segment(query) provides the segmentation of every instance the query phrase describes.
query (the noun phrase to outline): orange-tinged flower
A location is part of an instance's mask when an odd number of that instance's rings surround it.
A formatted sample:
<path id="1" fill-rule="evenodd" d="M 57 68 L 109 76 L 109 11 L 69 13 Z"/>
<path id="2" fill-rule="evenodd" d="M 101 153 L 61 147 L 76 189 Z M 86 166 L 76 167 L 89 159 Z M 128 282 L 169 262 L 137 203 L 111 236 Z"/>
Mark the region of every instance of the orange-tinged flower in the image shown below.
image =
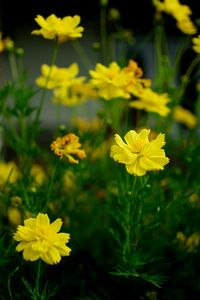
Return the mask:
<path id="1" fill-rule="evenodd" d="M 35 21 L 40 25 L 41 29 L 32 31 L 32 34 L 41 35 L 45 38 L 48 39 L 57 39 L 59 43 L 60 42 L 64 42 L 70 39 L 74 39 L 82 37 L 82 33 L 84 29 L 83 27 L 79 26 L 78 26 L 80 22 L 80 16 L 76 15 L 72 17 L 73 16 L 67 16 L 61 19 L 54 14 L 49 15 L 45 20 L 41 15 L 37 15 L 35 19 Z"/>
<path id="2" fill-rule="evenodd" d="M 78 157 L 80 159 L 82 159 L 86 157 L 85 151 L 80 149 L 81 145 L 81 143 L 79 143 L 79 137 L 72 133 L 70 133 L 62 137 L 58 137 L 56 140 L 51 143 L 51 150 L 55 152 L 54 153 L 62 158 L 63 158 L 64 155 L 68 160 L 70 163 L 74 164 L 78 164 L 79 162 L 78 160 L 74 158 L 74 155 Z"/>
<path id="3" fill-rule="evenodd" d="M 17 227 L 17 231 L 14 235 L 14 239 L 19 242 L 16 248 L 17 252 L 23 251 L 23 258 L 28 261 L 35 261 L 41 259 L 48 264 L 52 264 L 51 265 L 59 263 L 61 259 L 61 256 L 69 256 L 71 249 L 65 245 L 69 241 L 70 237 L 69 233 L 58 233 L 62 225 L 62 222 L 60 218 L 56 219 L 51 225 L 49 218 L 47 214 L 40 213 L 34 218 L 29 218 L 24 221 L 24 226 L 20 225 Z"/>
<path id="4" fill-rule="evenodd" d="M 164 149 L 160 149 L 165 145 L 165 135 L 160 133 L 155 140 L 149 141 L 148 137 L 151 131 L 147 129 L 143 129 L 138 134 L 135 130 L 131 130 L 124 136 L 125 142 L 122 139 L 118 134 L 115 134 L 115 138 L 116 144 L 111 147 L 111 151 L 110 156 L 116 161 L 125 164 L 127 172 L 134 175 L 141 176 L 145 175 L 148 171 L 159 170 L 163 170 L 164 166 L 170 161 L 165 155 Z"/>

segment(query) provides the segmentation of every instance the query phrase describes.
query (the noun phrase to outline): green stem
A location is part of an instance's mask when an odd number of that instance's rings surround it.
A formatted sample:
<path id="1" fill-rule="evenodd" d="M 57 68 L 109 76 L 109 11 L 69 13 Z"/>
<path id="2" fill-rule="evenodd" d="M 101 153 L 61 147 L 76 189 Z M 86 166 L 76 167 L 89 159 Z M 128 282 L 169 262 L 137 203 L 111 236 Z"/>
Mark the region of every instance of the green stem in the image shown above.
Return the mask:
<path id="1" fill-rule="evenodd" d="M 74 40 L 73 42 L 72 40 L 72 45 L 74 49 L 77 53 L 81 60 L 81 61 L 83 64 L 87 72 L 89 71 L 87 70 L 91 68 L 91 63 L 89 58 L 84 49 L 78 40 Z"/>
<path id="2" fill-rule="evenodd" d="M 39 258 L 37 269 L 36 280 L 36 284 L 35 288 L 36 292 L 36 295 L 34 295 L 34 300 L 39 300 L 40 298 L 40 285 L 41 269 L 41 261 Z"/>
<path id="3" fill-rule="evenodd" d="M 46 79 L 45 85 L 43 89 L 39 105 L 38 109 L 36 113 L 35 122 L 37 124 L 39 120 L 39 118 L 41 114 L 44 104 L 45 97 L 46 95 L 48 83 L 51 75 L 53 65 L 55 64 L 57 55 L 58 53 L 58 45 L 59 47 L 58 41 L 56 41 L 55 45 L 51 59 L 50 63 L 50 67 L 49 72 Z"/>
<path id="4" fill-rule="evenodd" d="M 8 291 L 10 300 L 13 300 L 13 297 L 11 289 L 11 279 L 14 274 L 18 271 L 19 267 L 16 267 L 15 270 L 12 271 L 8 278 Z"/>
<path id="5" fill-rule="evenodd" d="M 200 59 L 200 55 L 197 55 L 193 60 L 189 66 L 184 76 L 184 80 L 183 78 L 181 86 L 180 88 L 178 97 L 177 97 L 179 102 L 180 102 L 181 98 L 183 95 L 189 82 L 191 81 L 189 80 L 192 73 L 197 64 L 199 63 Z"/>
<path id="6" fill-rule="evenodd" d="M 106 21 L 106 7 L 102 6 L 100 12 L 100 35 L 101 41 L 102 57 L 103 63 L 108 64 L 108 55 L 107 38 Z"/>
<path id="7" fill-rule="evenodd" d="M 13 52 L 9 52 L 9 59 L 11 74 L 13 81 L 16 82 L 18 78 L 18 70 L 15 56 Z"/>

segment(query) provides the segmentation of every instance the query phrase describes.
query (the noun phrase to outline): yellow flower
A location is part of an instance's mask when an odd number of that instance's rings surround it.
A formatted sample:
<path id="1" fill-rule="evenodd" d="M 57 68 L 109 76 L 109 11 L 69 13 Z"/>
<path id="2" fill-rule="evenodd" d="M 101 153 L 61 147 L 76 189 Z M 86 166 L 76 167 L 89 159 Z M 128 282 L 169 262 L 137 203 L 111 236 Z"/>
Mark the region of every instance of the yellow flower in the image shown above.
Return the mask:
<path id="1" fill-rule="evenodd" d="M 131 130 L 124 136 L 125 142 L 122 139 L 118 134 L 115 134 L 115 140 L 117 145 L 113 145 L 111 148 L 111 152 L 110 156 L 117 162 L 125 164 L 126 169 L 128 173 L 139 176 L 145 175 L 147 171 L 159 170 L 163 170 L 163 167 L 170 161 L 165 155 L 164 149 L 160 149 L 165 145 L 165 135 L 160 133 L 155 140 L 149 141 L 148 137 L 151 131 L 147 129 L 143 129 L 138 134 L 135 130 Z"/>
<path id="2" fill-rule="evenodd" d="M 81 104 L 93 98 L 93 100 L 96 96 L 96 92 L 93 88 L 91 84 L 82 82 L 80 81 L 81 77 L 79 78 L 73 80 L 75 81 L 72 80 L 71 86 L 65 87 L 60 87 L 54 90 L 53 93 L 53 97 L 52 99 L 53 103 L 60 104 L 68 106 L 72 106 Z M 79 79 L 79 82 L 76 80 Z"/>
<path id="3" fill-rule="evenodd" d="M 185 34 L 192 35 L 197 33 L 197 29 L 193 23 L 189 18 L 187 18 L 182 20 L 178 22 L 177 23 L 177 27 Z"/>
<path id="4" fill-rule="evenodd" d="M 31 167 L 30 174 L 34 179 L 36 185 L 42 185 L 46 178 L 46 175 L 43 168 L 38 164 L 35 164 Z"/>
<path id="5" fill-rule="evenodd" d="M 178 122 L 182 123 L 186 126 L 191 129 L 195 127 L 197 124 L 197 117 L 188 110 L 178 105 L 174 107 L 173 112 L 173 118 Z"/>
<path id="6" fill-rule="evenodd" d="M 199 37 L 195 37 L 192 39 L 193 45 L 192 47 L 195 52 L 199 54 L 200 54 L 200 35 L 197 36 Z"/>
<path id="7" fill-rule="evenodd" d="M 41 28 L 41 29 L 32 31 L 32 34 L 41 35 L 45 38 L 48 39 L 56 39 L 60 42 L 65 42 L 66 40 L 79 38 L 82 37 L 82 33 L 84 29 L 82 26 L 76 27 L 79 25 L 80 21 L 80 16 L 76 15 L 72 17 L 73 16 L 67 16 L 62 19 L 53 14 L 49 15 L 45 20 L 41 15 L 37 15 L 36 19 L 35 20 Z"/>
<path id="8" fill-rule="evenodd" d="M 151 86 L 151 80 L 149 79 L 140 78 L 143 76 L 143 71 L 134 60 L 129 60 L 128 65 L 127 67 L 123 68 L 123 69 L 125 72 L 130 74 L 131 73 L 132 75 L 128 84 L 126 88 L 126 90 L 130 93 L 134 95 L 136 94 L 145 88 Z"/>
<path id="9" fill-rule="evenodd" d="M 0 161 L 0 183 L 3 184 L 7 182 L 8 181 L 10 183 L 14 183 L 19 179 L 20 175 L 20 173 L 15 163 L 11 161 L 6 163 L 7 162 Z"/>
<path id="10" fill-rule="evenodd" d="M 3 39 L 2 38 L 2 32 L 0 32 L 0 53 L 4 51 L 5 50 L 12 50 L 14 46 L 14 42 L 8 37 L 7 37 Z"/>
<path id="11" fill-rule="evenodd" d="M 64 155 L 68 160 L 68 161 L 73 164 L 77 164 L 80 162 L 71 155 L 73 155 L 77 156 L 80 159 L 82 159 L 86 157 L 85 151 L 84 150 L 80 150 L 81 145 L 79 142 L 79 137 L 72 133 L 70 133 L 62 137 L 58 137 L 56 140 L 51 143 L 51 150 L 55 152 L 54 153 L 62 158 L 63 158 Z"/>
<path id="12" fill-rule="evenodd" d="M 139 99 L 130 102 L 130 107 L 133 107 L 139 109 L 143 109 L 150 112 L 154 112 L 162 116 L 167 116 L 170 111 L 170 109 L 166 106 L 169 101 L 170 101 L 168 95 L 166 94 L 159 94 L 155 92 L 149 88 L 146 88 L 142 90 L 137 94 L 135 93 Z"/>
<path id="13" fill-rule="evenodd" d="M 95 70 L 90 70 L 89 72 L 92 78 L 91 80 L 91 84 L 97 89 L 98 95 L 106 100 L 110 100 L 114 98 L 120 97 L 125 98 L 130 98 L 130 94 L 131 93 L 127 92 L 126 87 L 130 81 L 130 80 L 132 76 L 131 72 L 126 72 L 122 69 L 120 68 L 116 62 L 111 62 L 113 63 L 110 63 L 109 67 L 107 67 L 99 63 L 96 66 Z"/>
<path id="14" fill-rule="evenodd" d="M 77 117 L 73 119 L 72 120 L 72 124 L 77 128 L 79 132 L 97 132 L 102 128 L 103 124 L 100 118 L 86 119 L 82 117 Z"/>
<path id="15" fill-rule="evenodd" d="M 41 87 L 43 87 L 49 89 L 53 89 L 61 87 L 67 87 L 71 85 L 72 83 L 81 82 L 84 80 L 84 77 L 75 78 L 79 72 L 79 68 L 77 64 L 73 63 L 67 68 L 60 68 L 54 65 L 51 67 L 45 64 L 44 63 L 41 67 L 41 73 L 43 74 L 36 79 L 36 84 Z"/>
<path id="16" fill-rule="evenodd" d="M 17 226 L 22 223 L 22 215 L 20 211 L 17 207 L 9 207 L 8 210 L 8 219 L 9 221 L 13 226 Z"/>
<path id="17" fill-rule="evenodd" d="M 61 256 L 69 256 L 71 249 L 65 245 L 69 241 L 70 235 L 67 233 L 58 233 L 62 225 L 62 222 L 60 218 L 56 219 L 51 225 L 49 218 L 47 214 L 39 213 L 36 218 L 29 218 L 24 221 L 24 226 L 20 225 L 17 227 L 17 231 L 14 235 L 14 239 L 19 242 L 16 248 L 17 252 L 23 251 L 23 258 L 28 261 L 35 261 L 41 259 L 48 264 L 52 264 L 51 265 L 59 263 L 61 259 Z"/>
<path id="18" fill-rule="evenodd" d="M 171 15 L 171 16 L 175 18 L 177 22 L 177 26 L 183 33 L 188 34 L 194 34 L 197 32 L 197 28 L 195 26 L 192 22 L 190 18 L 190 16 L 192 13 L 191 9 L 187 5 L 183 5 L 178 1 L 180 0 L 163 0 L 165 1 L 154 0 L 154 4 L 159 12 L 164 12 Z"/>

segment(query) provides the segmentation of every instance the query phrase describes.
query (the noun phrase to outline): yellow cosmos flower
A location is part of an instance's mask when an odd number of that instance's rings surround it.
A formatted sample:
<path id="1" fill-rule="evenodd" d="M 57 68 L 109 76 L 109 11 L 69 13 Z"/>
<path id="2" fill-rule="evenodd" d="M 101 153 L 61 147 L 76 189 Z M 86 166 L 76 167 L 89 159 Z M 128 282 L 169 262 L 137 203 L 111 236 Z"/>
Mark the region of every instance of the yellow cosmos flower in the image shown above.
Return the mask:
<path id="1" fill-rule="evenodd" d="M 20 173 L 15 163 L 11 161 L 10 162 L 6 162 L 0 161 L 0 183 L 3 184 L 7 182 L 8 181 L 10 183 L 15 183 L 19 178 L 20 177 Z"/>
<path id="2" fill-rule="evenodd" d="M 92 78 L 90 82 L 97 90 L 98 95 L 106 100 L 110 100 L 114 98 L 120 97 L 125 98 L 130 98 L 130 95 L 128 91 L 127 93 L 126 87 L 130 81 L 132 76 L 131 72 L 129 73 L 120 68 L 116 62 L 111 62 L 113 63 L 110 63 L 109 67 L 107 67 L 99 63 L 96 66 L 95 70 L 90 70 L 89 72 Z"/>
<path id="3" fill-rule="evenodd" d="M 46 175 L 43 168 L 38 164 L 34 164 L 31 168 L 30 170 L 30 174 L 33 178 L 35 182 L 36 185 L 42 185 L 44 182 L 46 178 Z"/>
<path id="4" fill-rule="evenodd" d="M 67 68 L 60 68 L 54 65 L 51 67 L 45 64 L 44 63 L 41 67 L 41 73 L 43 74 L 36 79 L 36 84 L 41 87 L 49 89 L 53 89 L 61 87 L 67 87 L 71 85 L 73 83 L 78 83 L 83 81 L 85 77 L 81 77 L 75 78 L 78 74 L 79 72 L 79 68 L 78 64 L 74 63 Z"/>
<path id="5" fill-rule="evenodd" d="M 197 36 L 199 37 L 195 37 L 192 39 L 193 45 L 192 47 L 195 52 L 199 54 L 200 54 L 200 35 Z"/>
<path id="6" fill-rule="evenodd" d="M 134 95 L 138 93 L 146 87 L 150 87 L 151 85 L 151 80 L 149 79 L 140 78 L 143 76 L 143 71 L 134 60 L 129 60 L 128 65 L 127 67 L 123 68 L 123 69 L 125 72 L 130 74 L 131 73 L 132 75 L 128 84 L 126 88 L 126 90 L 130 93 Z"/>
<path id="7" fill-rule="evenodd" d="M 51 150 L 55 152 L 54 153 L 62 158 L 63 158 L 64 155 L 68 160 L 70 163 L 74 164 L 78 164 L 79 162 L 78 160 L 73 157 L 73 155 L 77 156 L 80 159 L 82 159 L 86 157 L 85 151 L 80 149 L 81 145 L 79 142 L 79 137 L 72 133 L 70 133 L 62 137 L 58 137 L 56 140 L 51 143 Z"/>
<path id="8" fill-rule="evenodd" d="M 164 149 L 160 149 L 165 145 L 165 135 L 160 133 L 155 140 L 149 141 L 148 137 L 150 133 L 150 130 L 144 129 L 138 133 L 132 129 L 124 136 L 125 142 L 122 139 L 118 134 L 115 134 L 115 140 L 117 145 L 112 145 L 110 156 L 116 161 L 125 164 L 126 169 L 128 173 L 139 176 L 145 175 L 148 171 L 159 170 L 163 170 L 163 167 L 170 161 L 165 155 Z"/>
<path id="9" fill-rule="evenodd" d="M 78 83 L 77 81 L 78 79 L 79 78 L 72 80 L 71 86 L 67 87 L 62 87 L 58 88 L 53 91 L 53 97 L 52 99 L 53 103 L 69 106 L 72 106 L 81 104 L 91 99 L 92 99 L 96 98 L 96 92 L 90 83 L 85 83 L 80 81 L 81 76 Z"/>
<path id="10" fill-rule="evenodd" d="M 14 239 L 19 242 L 16 248 L 17 252 L 23 251 L 23 258 L 28 261 L 35 261 L 41 259 L 48 264 L 52 264 L 51 265 L 59 263 L 61 259 L 61 256 L 69 256 L 71 249 L 65 245 L 69 240 L 71 236 L 67 233 L 58 233 L 62 225 L 62 222 L 60 218 L 56 219 L 51 225 L 49 218 L 47 214 L 39 213 L 36 218 L 29 218 L 24 221 L 24 226 L 20 225 L 17 227 L 17 231 L 14 235 Z"/>
<path id="11" fill-rule="evenodd" d="M 159 94 L 155 92 L 149 88 L 146 88 L 142 90 L 137 94 L 138 100 L 131 101 L 130 103 L 130 107 L 133 107 L 137 109 L 143 109 L 150 112 L 154 112 L 162 116 L 167 116 L 170 111 L 170 109 L 166 106 L 169 101 L 170 101 L 168 95 L 166 94 Z"/>
<path id="12" fill-rule="evenodd" d="M 45 19 L 41 15 L 37 15 L 37 16 L 35 20 L 41 28 L 41 29 L 32 31 L 32 34 L 38 35 L 42 35 L 44 38 L 49 39 L 57 39 L 59 43 L 60 42 L 64 42 L 70 39 L 72 39 L 81 38 L 84 28 L 80 26 L 78 26 L 80 22 L 80 16 L 76 15 L 72 17 L 73 16 L 67 16 L 63 18 L 62 19 L 53 14 L 52 14 Z"/>
<path id="13" fill-rule="evenodd" d="M 197 29 L 192 21 L 188 18 L 182 20 L 178 22 L 177 23 L 177 27 L 185 34 L 192 35 L 197 33 Z"/>
<path id="14" fill-rule="evenodd" d="M 178 105 L 174 107 L 173 112 L 173 118 L 178 122 L 182 123 L 186 126 L 191 129 L 195 127 L 197 124 L 197 117 L 190 111 Z"/>
<path id="15" fill-rule="evenodd" d="M 154 4 L 156 8 L 159 12 L 164 12 L 171 15 L 177 22 L 177 26 L 183 33 L 191 35 L 191 34 L 195 34 L 197 31 L 197 29 L 193 23 L 190 18 L 190 16 L 192 13 L 191 9 L 187 5 L 183 5 L 178 1 L 180 0 L 163 0 L 165 1 L 154 0 Z"/>

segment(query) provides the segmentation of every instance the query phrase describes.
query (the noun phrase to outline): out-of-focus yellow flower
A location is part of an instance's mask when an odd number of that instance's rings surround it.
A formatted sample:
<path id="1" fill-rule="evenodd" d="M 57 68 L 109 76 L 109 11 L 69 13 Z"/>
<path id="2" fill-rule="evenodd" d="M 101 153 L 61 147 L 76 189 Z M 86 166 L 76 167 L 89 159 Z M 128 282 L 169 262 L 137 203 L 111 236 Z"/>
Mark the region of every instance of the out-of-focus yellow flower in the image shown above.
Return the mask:
<path id="1" fill-rule="evenodd" d="M 121 16 L 120 17 L 120 13 L 118 9 L 114 8 L 110 8 L 108 14 L 108 16 L 110 20 L 115 21 L 119 20 Z"/>
<path id="2" fill-rule="evenodd" d="M 58 233 L 62 225 L 62 222 L 60 218 L 56 219 L 51 225 L 49 218 L 47 214 L 39 213 L 36 218 L 29 218 L 24 221 L 24 226 L 20 225 L 18 226 L 17 231 L 14 235 L 14 239 L 19 242 L 16 248 L 17 252 L 23 251 L 23 256 L 24 260 L 31 261 L 35 261 L 41 259 L 48 264 L 52 265 L 60 262 L 62 256 L 69 256 L 71 249 L 65 245 L 69 240 L 71 236 L 67 233 Z"/>
<path id="3" fill-rule="evenodd" d="M 78 164 L 79 162 L 78 160 L 73 157 L 73 155 L 77 156 L 80 159 L 82 159 L 86 157 L 85 151 L 80 149 L 81 145 L 82 146 L 80 142 L 79 144 L 79 137 L 72 133 L 70 133 L 62 137 L 58 137 L 56 140 L 51 143 L 51 150 L 55 152 L 54 153 L 62 158 L 63 158 L 64 155 L 67 158 L 70 163 L 74 164 Z"/>
<path id="4" fill-rule="evenodd" d="M 71 85 L 72 84 L 82 82 L 84 79 L 84 77 L 80 77 L 76 78 L 78 74 L 79 70 L 78 64 L 74 63 L 67 68 L 60 68 L 54 65 L 55 66 L 49 66 L 45 64 L 44 63 L 41 67 L 41 73 L 43 74 L 36 79 L 36 84 L 41 87 L 43 87 L 49 89 L 54 89 L 62 87 L 67 87 Z"/>
<path id="5" fill-rule="evenodd" d="M 132 76 L 131 72 L 126 72 L 122 69 L 120 68 L 116 62 L 111 62 L 113 63 L 110 63 L 109 67 L 107 67 L 99 63 L 96 66 L 95 70 L 90 70 L 89 72 L 92 78 L 90 82 L 97 90 L 98 95 L 106 100 L 111 100 L 111 99 L 120 97 L 125 98 L 130 98 L 130 94 L 131 93 L 127 92 L 126 87 L 130 81 L 132 77 Z"/>
<path id="6" fill-rule="evenodd" d="M 64 190 L 68 191 L 66 192 L 71 192 L 75 190 L 76 186 L 76 179 L 75 175 L 71 170 L 67 170 L 64 174 L 63 179 L 63 184 Z"/>
<path id="7" fill-rule="evenodd" d="M 111 148 L 111 152 L 110 156 L 117 162 L 125 164 L 127 172 L 134 175 L 141 176 L 145 175 L 148 171 L 159 170 L 163 170 L 163 167 L 170 161 L 165 155 L 164 149 L 160 149 L 165 145 L 165 135 L 160 133 L 155 140 L 149 141 L 148 137 L 151 131 L 147 129 L 143 129 L 138 134 L 135 130 L 131 130 L 124 136 L 125 142 L 122 139 L 118 134 L 115 134 L 115 140 L 117 145 L 113 145 Z"/>
<path id="8" fill-rule="evenodd" d="M 195 52 L 199 54 L 200 54 L 200 35 L 197 36 L 199 37 L 195 37 L 192 39 L 193 45 L 192 47 Z"/>
<path id="9" fill-rule="evenodd" d="M 188 18 L 182 20 L 178 22 L 177 23 L 177 27 L 185 34 L 192 35 L 197 33 L 197 29 L 192 21 Z"/>
<path id="10" fill-rule="evenodd" d="M 176 19 L 177 23 L 177 26 L 183 33 L 188 34 L 194 34 L 197 32 L 197 28 L 195 26 L 192 22 L 190 18 L 190 16 L 192 13 L 191 9 L 187 5 L 183 5 L 178 1 L 180 0 L 163 0 L 165 1 L 153 0 L 154 4 L 157 10 L 157 11 L 162 12 L 169 14 Z"/>
<path id="11" fill-rule="evenodd" d="M 149 88 L 146 88 L 142 90 L 137 94 L 137 96 L 139 99 L 130 102 L 130 107 L 133 107 L 139 109 L 143 109 L 150 112 L 154 112 L 162 116 L 167 116 L 170 111 L 170 109 L 166 106 L 169 101 L 170 101 L 168 95 L 166 94 L 159 94 L 155 92 Z"/>
<path id="12" fill-rule="evenodd" d="M 35 184 L 38 185 L 42 185 L 44 182 L 46 178 L 46 175 L 43 168 L 38 164 L 35 164 L 31 167 L 30 174 L 34 179 Z"/>
<path id="13" fill-rule="evenodd" d="M 19 179 L 20 175 L 20 173 L 15 163 L 11 161 L 10 162 L 6 162 L 0 161 L 0 182 L 1 184 L 5 184 L 8 180 L 9 183 L 14 183 Z"/>
<path id="14" fill-rule="evenodd" d="M 0 32 L 0 53 L 4 51 L 4 50 L 8 50 L 9 51 L 13 49 L 14 47 L 14 42 L 8 37 L 7 37 L 3 39 L 2 36 L 2 32 Z"/>
<path id="15" fill-rule="evenodd" d="M 191 129 L 195 127 L 197 124 L 197 117 L 188 110 L 178 105 L 174 107 L 173 112 L 173 117 L 175 121 L 182 123 L 186 126 Z"/>
<path id="16" fill-rule="evenodd" d="M 96 132 L 102 128 L 102 122 L 99 118 L 87 119 L 81 117 L 77 117 L 73 119 L 72 120 L 72 124 L 77 128 L 79 132 L 90 132 L 88 131 Z"/>
<path id="17" fill-rule="evenodd" d="M 176 238 L 182 246 L 183 245 L 184 245 L 187 239 L 184 233 L 180 231 L 178 233 L 177 231 Z"/>
<path id="18" fill-rule="evenodd" d="M 150 79 L 140 78 L 143 76 L 143 72 L 142 68 L 139 67 L 136 61 L 132 60 L 129 60 L 128 65 L 128 66 L 123 68 L 123 69 L 125 72 L 130 74 L 131 73 L 132 75 L 128 84 L 126 88 L 128 92 L 134 95 L 139 93 L 142 90 L 147 87 L 150 87 L 151 85 L 151 81 Z"/>
<path id="19" fill-rule="evenodd" d="M 18 196 L 14 196 L 11 198 L 11 202 L 12 206 L 17 207 L 20 205 L 21 205 L 22 201 L 22 199 Z"/>
<path id="20" fill-rule="evenodd" d="M 200 242 L 200 234 L 197 232 L 194 233 L 190 236 L 188 237 L 186 241 L 186 245 L 188 252 L 192 252 L 195 251 L 198 246 L 199 246 Z"/>
<path id="21" fill-rule="evenodd" d="M 17 226 L 21 224 L 22 222 L 22 215 L 20 211 L 17 207 L 9 207 L 8 210 L 8 219 L 10 223 L 14 226 Z"/>
<path id="22" fill-rule="evenodd" d="M 41 29 L 32 31 L 32 34 L 38 35 L 42 35 L 45 39 L 57 39 L 59 43 L 60 42 L 64 42 L 70 39 L 72 39 L 81 38 L 84 28 L 80 26 L 78 26 L 80 22 L 80 16 L 76 15 L 72 17 L 73 16 L 67 16 L 61 19 L 54 14 L 49 15 L 46 19 L 40 15 L 36 16 L 35 20 L 41 28 Z"/>
<path id="23" fill-rule="evenodd" d="M 74 79 L 74 84 L 72 79 L 71 86 L 65 87 L 60 87 L 54 90 L 53 93 L 53 97 L 52 99 L 53 103 L 69 106 L 79 105 L 86 102 L 87 101 L 96 98 L 96 92 L 90 83 L 85 83 L 80 81 L 81 77 L 79 78 Z"/>

